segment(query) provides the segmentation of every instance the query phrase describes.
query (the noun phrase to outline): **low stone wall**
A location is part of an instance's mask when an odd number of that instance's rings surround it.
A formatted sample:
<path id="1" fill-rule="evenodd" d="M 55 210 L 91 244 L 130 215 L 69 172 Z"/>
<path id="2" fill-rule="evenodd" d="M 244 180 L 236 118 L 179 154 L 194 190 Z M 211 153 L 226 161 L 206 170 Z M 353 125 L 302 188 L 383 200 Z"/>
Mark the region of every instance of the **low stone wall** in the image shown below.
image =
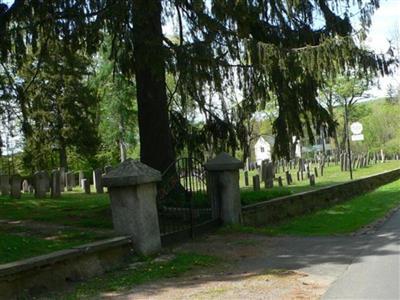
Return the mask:
<path id="1" fill-rule="evenodd" d="M 109 270 L 120 266 L 133 252 L 131 239 L 127 237 L 119 237 L 79 246 L 69 249 L 6 264 L 0 265 L 0 299 L 28 299 L 44 293 L 59 289 L 65 286 L 69 283 L 82 280 L 99 275 Z"/>
<path id="2" fill-rule="evenodd" d="M 254 204 L 242 207 L 242 220 L 244 225 L 251 226 L 259 226 L 276 223 L 285 219 L 305 214 L 317 210 L 328 207 L 341 202 L 348 200 L 353 197 L 360 195 L 375 189 L 382 185 L 392 182 L 400 178 L 400 169 L 393 170 L 364 178 L 322 188 L 307 192 L 300 193 Z"/>

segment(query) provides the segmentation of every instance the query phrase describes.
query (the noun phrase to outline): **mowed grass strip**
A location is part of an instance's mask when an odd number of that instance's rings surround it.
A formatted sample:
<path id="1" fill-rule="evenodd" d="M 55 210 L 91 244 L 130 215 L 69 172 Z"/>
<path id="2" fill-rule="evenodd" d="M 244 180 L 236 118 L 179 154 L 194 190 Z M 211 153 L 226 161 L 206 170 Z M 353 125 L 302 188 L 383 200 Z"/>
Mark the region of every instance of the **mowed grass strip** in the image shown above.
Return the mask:
<path id="1" fill-rule="evenodd" d="M 157 262 L 148 257 L 143 257 L 141 260 L 142 264 L 138 267 L 133 269 L 128 268 L 116 270 L 84 282 L 78 284 L 68 290 L 58 293 L 49 295 L 39 299 L 52 299 L 67 300 L 97 298 L 105 293 L 116 292 L 123 292 L 132 288 L 136 285 L 154 281 L 159 279 L 176 277 L 181 275 L 190 270 L 197 268 L 214 266 L 219 262 L 218 258 L 211 256 L 201 255 L 193 253 L 177 253 L 174 259 L 168 262 Z"/>
<path id="2" fill-rule="evenodd" d="M 29 236 L 15 234 L 11 234 L 0 231 L 0 264 L 2 264 L 31 257 L 45 254 L 83 244 L 106 238 L 103 236 L 98 234 L 78 231 L 74 230 L 63 230 L 52 236 L 47 237 Z"/>
<path id="3" fill-rule="evenodd" d="M 400 205 L 400 179 L 389 184 L 382 186 L 374 191 L 368 193 L 354 198 L 341 204 L 306 215 L 293 218 L 276 225 L 259 228 L 240 226 L 222 229 L 222 231 L 236 231 L 262 233 L 270 235 L 287 235 L 310 236 L 319 236 L 351 233 L 383 217 L 391 210 Z"/>
<path id="4" fill-rule="evenodd" d="M 252 176 L 258 174 L 258 171 L 249 171 L 249 182 L 250 186 L 245 187 L 244 180 L 244 175 L 242 171 L 240 174 L 241 197 L 242 205 L 246 205 L 269 200 L 278 197 L 309 191 L 323 187 L 346 182 L 350 180 L 349 172 L 342 172 L 339 165 L 335 165 L 331 163 L 329 167 L 326 166 L 324 170 L 324 176 L 316 177 L 316 186 L 310 186 L 306 173 L 302 173 L 305 179 L 301 181 L 297 181 L 297 169 L 290 170 L 293 181 L 292 185 L 288 186 L 286 182 L 286 177 L 284 173 L 280 173 L 276 174 L 276 178 L 281 175 L 283 182 L 283 187 L 278 187 L 278 183 L 274 181 L 274 187 L 265 189 L 264 187 L 264 183 L 261 183 L 261 190 L 257 192 L 253 192 L 252 181 Z M 354 170 L 353 175 L 354 179 L 358 179 L 400 168 L 400 161 L 393 160 L 382 163 L 372 164 L 364 168 Z M 310 173 L 314 173 L 313 168 Z M 317 172 L 321 172 L 319 168 Z"/>
<path id="5" fill-rule="evenodd" d="M 67 225 L 79 227 L 91 227 L 112 229 L 110 202 L 108 194 L 94 194 L 88 195 L 80 193 L 63 193 L 62 197 L 58 199 L 45 198 L 37 199 L 31 194 L 23 194 L 21 199 L 11 199 L 7 196 L 0 196 L 0 219 L 9 220 L 29 220 L 54 223 L 62 225 Z"/>

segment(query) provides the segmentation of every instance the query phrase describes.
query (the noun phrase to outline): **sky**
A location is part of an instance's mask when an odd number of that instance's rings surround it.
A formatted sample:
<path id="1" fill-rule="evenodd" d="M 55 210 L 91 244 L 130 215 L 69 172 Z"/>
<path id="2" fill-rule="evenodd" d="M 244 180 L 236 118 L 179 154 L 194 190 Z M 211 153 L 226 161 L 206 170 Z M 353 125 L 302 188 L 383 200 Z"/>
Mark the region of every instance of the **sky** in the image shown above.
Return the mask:
<path id="1" fill-rule="evenodd" d="M 381 6 L 375 13 L 372 19 L 372 24 L 367 40 L 367 45 L 372 49 L 379 53 L 385 53 L 389 48 L 389 42 L 388 42 L 396 28 L 400 31 L 400 0 L 386 0 L 388 1 L 381 0 Z M 400 72 L 396 72 L 393 76 L 383 78 L 379 78 L 380 89 L 377 87 L 373 88 L 370 92 L 374 97 L 382 97 L 386 95 L 388 83 L 396 87 L 400 84 L 400 80 L 398 79 Z"/>

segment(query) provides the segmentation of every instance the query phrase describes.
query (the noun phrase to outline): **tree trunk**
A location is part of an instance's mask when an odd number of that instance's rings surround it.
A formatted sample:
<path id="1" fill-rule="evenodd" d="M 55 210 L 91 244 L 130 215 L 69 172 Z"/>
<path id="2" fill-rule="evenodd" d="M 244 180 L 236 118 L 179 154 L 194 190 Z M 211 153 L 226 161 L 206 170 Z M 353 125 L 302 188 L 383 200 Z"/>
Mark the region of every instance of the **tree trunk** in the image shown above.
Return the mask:
<path id="1" fill-rule="evenodd" d="M 161 2 L 158 0 L 135 0 L 133 3 L 134 59 L 136 80 L 140 142 L 140 153 L 142 162 L 160 171 L 164 171 L 174 160 L 175 156 L 172 143 L 172 137 L 169 125 L 168 109 L 166 92 L 165 73 L 165 61 L 163 44 L 162 37 L 163 39 L 161 24 Z"/>
<path id="2" fill-rule="evenodd" d="M 120 138 L 118 142 L 119 143 L 120 155 L 120 161 L 123 162 L 126 160 L 127 156 L 126 152 L 126 147 L 124 142 L 122 138 Z"/>
<path id="3" fill-rule="evenodd" d="M 64 168 L 65 171 L 68 171 L 68 168 L 67 155 L 65 143 L 62 141 L 60 141 L 59 157 L 60 161 L 60 167 Z"/>

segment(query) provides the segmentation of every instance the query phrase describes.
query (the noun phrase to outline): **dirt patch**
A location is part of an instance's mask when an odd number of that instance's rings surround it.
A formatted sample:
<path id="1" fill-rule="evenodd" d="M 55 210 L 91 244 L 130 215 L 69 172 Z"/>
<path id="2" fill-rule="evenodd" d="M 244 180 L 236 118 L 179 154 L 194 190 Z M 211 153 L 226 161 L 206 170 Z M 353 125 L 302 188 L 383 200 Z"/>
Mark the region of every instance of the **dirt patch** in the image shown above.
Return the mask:
<path id="1" fill-rule="evenodd" d="M 109 293 L 102 295 L 102 299 L 218 299 L 319 299 L 327 289 L 332 279 L 295 269 L 279 268 L 267 268 L 265 262 L 268 258 L 273 256 L 275 251 L 279 248 L 279 239 L 266 237 L 261 235 L 245 234 L 226 234 L 222 235 L 211 235 L 193 242 L 187 243 L 174 249 L 174 251 L 193 252 L 209 255 L 218 256 L 222 262 L 217 266 L 206 269 L 188 272 L 182 277 L 154 282 L 150 284 L 140 285 L 127 292 L 121 293 Z"/>

